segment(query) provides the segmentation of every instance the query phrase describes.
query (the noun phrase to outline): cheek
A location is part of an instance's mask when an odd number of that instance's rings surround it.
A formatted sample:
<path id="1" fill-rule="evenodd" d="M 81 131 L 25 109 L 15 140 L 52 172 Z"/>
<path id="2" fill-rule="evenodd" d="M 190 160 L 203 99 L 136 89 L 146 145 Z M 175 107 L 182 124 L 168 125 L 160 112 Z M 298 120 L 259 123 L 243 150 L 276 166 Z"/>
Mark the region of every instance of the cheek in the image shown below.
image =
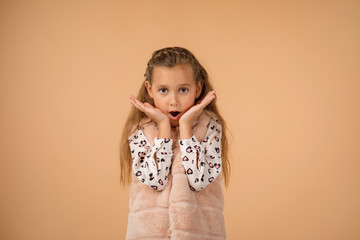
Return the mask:
<path id="1" fill-rule="evenodd" d="M 154 103 L 155 107 L 162 111 L 164 114 L 167 110 L 166 109 L 166 104 L 164 104 L 164 102 L 156 98 L 154 98 Z"/>
<path id="2" fill-rule="evenodd" d="M 191 108 L 194 104 L 195 100 L 195 96 L 191 96 L 193 97 L 189 97 L 185 99 L 184 99 L 183 103 L 183 107 L 185 107 L 187 109 Z"/>

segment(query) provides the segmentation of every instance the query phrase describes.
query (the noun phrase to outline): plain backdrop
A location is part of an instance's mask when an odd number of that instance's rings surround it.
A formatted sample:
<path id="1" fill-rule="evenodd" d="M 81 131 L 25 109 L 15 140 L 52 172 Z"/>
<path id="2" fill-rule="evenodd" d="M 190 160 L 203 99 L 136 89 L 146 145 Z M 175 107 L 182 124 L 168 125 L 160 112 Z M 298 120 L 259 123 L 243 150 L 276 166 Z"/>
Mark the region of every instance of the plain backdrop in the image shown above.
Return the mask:
<path id="1" fill-rule="evenodd" d="M 229 240 L 360 240 L 360 93 L 360 1 L 183 1 L 167 0 L 101 1 L 12 1 L 0 0 L 0 7 L 0 137 L 0 239 L 9 240 L 112 240 L 125 238 L 128 212 L 129 189 L 119 186 L 119 152 L 127 146 L 120 146 L 121 131 L 130 107 L 128 100 L 130 94 L 136 95 L 143 81 L 146 64 L 154 50 L 169 46 L 181 46 L 191 50 L 208 71 L 217 94 L 220 110 L 229 125 L 231 149 L 231 176 L 229 189 L 224 187 L 226 232 Z"/>

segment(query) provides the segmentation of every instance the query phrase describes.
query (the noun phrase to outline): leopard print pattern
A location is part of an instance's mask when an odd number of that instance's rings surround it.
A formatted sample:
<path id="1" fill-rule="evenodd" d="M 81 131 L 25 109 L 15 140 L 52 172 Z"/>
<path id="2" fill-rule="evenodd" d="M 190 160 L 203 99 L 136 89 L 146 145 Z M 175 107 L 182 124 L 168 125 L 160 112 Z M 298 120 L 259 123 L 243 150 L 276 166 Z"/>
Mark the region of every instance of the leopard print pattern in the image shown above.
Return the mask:
<path id="1" fill-rule="evenodd" d="M 190 139 L 180 140 L 179 141 L 182 158 L 182 163 L 186 171 L 189 183 L 189 186 L 192 191 L 199 191 L 205 188 L 209 184 L 220 174 L 222 169 L 221 158 L 221 126 L 218 119 L 212 118 L 208 126 L 208 131 L 205 137 L 200 143 L 194 134 Z"/>
<path id="2" fill-rule="evenodd" d="M 146 138 L 140 126 L 128 139 L 132 157 L 132 170 L 136 177 L 143 183 L 147 185 L 153 189 L 159 191 L 163 189 L 166 185 L 168 180 L 168 175 L 172 161 L 171 162 L 172 155 L 173 157 L 172 148 L 173 140 L 169 138 L 155 138 L 154 145 L 150 148 L 149 142 Z M 156 155 L 156 160 L 159 167 L 158 169 L 155 162 L 154 155 Z"/>

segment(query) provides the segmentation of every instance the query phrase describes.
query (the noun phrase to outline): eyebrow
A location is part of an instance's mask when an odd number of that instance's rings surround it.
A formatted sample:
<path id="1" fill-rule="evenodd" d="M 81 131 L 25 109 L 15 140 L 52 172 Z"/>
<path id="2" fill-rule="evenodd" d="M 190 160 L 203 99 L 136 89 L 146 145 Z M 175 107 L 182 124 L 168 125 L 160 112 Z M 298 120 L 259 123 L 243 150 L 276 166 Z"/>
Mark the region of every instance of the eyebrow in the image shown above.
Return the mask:
<path id="1" fill-rule="evenodd" d="M 185 83 L 178 86 L 182 87 L 186 86 L 190 87 L 191 85 L 187 83 Z M 165 85 L 161 85 L 157 86 L 157 88 L 166 88 L 169 86 Z"/>

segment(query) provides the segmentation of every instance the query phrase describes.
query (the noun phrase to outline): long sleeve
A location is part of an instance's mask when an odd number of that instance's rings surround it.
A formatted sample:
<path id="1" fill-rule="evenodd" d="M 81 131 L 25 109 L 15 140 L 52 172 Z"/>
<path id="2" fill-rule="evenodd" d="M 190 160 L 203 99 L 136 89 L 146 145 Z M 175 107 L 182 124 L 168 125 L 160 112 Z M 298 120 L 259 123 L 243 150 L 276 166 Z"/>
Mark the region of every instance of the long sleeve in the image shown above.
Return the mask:
<path id="1" fill-rule="evenodd" d="M 222 131 L 221 126 L 219 122 L 216 118 L 211 118 L 204 140 L 200 143 L 194 134 L 190 139 L 179 140 L 180 150 L 181 151 L 182 163 L 186 171 L 191 191 L 199 191 L 203 189 L 213 181 L 220 174 L 222 170 L 221 153 L 221 139 Z"/>
<path id="2" fill-rule="evenodd" d="M 172 146 L 173 140 L 169 138 L 155 138 L 153 147 L 152 145 L 151 147 L 149 142 L 146 138 L 141 128 L 138 128 L 128 139 L 132 157 L 132 170 L 136 177 L 143 183 L 147 185 L 153 189 L 159 191 L 164 188 L 168 181 L 168 174 L 170 170 L 172 154 Z M 156 159 L 158 166 L 156 166 L 155 159 Z"/>

